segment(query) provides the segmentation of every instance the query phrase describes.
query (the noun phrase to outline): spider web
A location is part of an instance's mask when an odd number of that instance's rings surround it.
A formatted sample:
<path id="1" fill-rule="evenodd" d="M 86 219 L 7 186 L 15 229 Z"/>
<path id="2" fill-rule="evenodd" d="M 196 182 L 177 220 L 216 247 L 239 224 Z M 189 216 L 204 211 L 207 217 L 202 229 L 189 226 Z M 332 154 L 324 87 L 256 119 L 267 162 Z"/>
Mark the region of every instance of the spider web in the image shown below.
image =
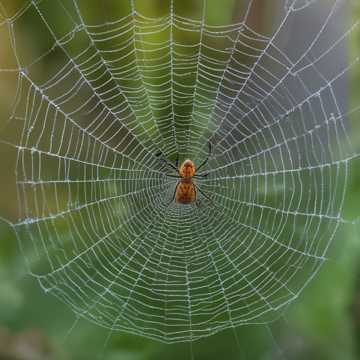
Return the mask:
<path id="1" fill-rule="evenodd" d="M 164 2 L 164 8 L 155 13 L 142 2 L 130 0 L 121 3 L 99 2 L 98 12 L 91 12 L 81 0 L 24 1 L 17 9 L 1 4 L 1 30 L 6 36 L 11 60 L 1 62 L 0 75 L 13 77 L 18 89 L 5 127 L 15 129 L 17 154 L 16 177 L 21 214 L 14 226 L 31 273 L 45 290 L 68 304 L 75 313 L 113 331 L 120 330 L 167 342 L 190 341 L 239 325 L 270 322 L 296 298 L 326 259 L 328 248 L 340 223 L 344 222 L 342 211 L 351 161 L 358 156 L 351 143 L 343 92 L 337 91 L 358 62 L 334 61 L 336 51 L 344 48 L 357 23 L 329 38 L 327 34 L 344 3 L 340 1 L 278 1 L 269 27 L 263 30 L 255 19 L 260 1 L 243 1 L 238 7 L 235 18 L 219 24 L 209 17 L 213 1 L 192 2 L 189 9 L 179 1 Z M 200 164 L 208 155 L 209 141 L 213 148 L 205 169 L 209 176 L 194 181 L 206 196 L 199 193 L 195 204 L 183 205 L 172 201 L 176 182 L 160 158 L 172 162 L 189 158 Z M 294 31 L 294 24 L 301 24 L 320 8 L 325 10 L 314 25 L 301 40 Z M 30 24 L 38 23 L 29 36 L 20 31 Z"/>

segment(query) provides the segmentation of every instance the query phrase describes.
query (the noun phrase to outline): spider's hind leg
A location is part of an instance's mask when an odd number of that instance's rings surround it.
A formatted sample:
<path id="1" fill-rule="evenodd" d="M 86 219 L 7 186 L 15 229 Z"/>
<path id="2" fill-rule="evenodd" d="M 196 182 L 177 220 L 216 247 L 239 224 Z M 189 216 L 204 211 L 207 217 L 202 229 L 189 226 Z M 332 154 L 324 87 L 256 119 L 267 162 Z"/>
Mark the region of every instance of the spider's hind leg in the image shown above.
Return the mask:
<path id="1" fill-rule="evenodd" d="M 178 183 L 175 187 L 171 201 L 168 203 L 166 207 L 168 207 L 175 201 L 177 186 L 178 188 Z"/>
<path id="2" fill-rule="evenodd" d="M 205 198 L 218 210 L 219 210 L 219 209 L 218 205 L 216 205 L 209 195 L 205 192 L 198 187 L 200 186 L 195 185 L 196 188 L 199 193 Z M 199 208 L 200 205 L 199 204 L 197 199 L 196 204 Z"/>

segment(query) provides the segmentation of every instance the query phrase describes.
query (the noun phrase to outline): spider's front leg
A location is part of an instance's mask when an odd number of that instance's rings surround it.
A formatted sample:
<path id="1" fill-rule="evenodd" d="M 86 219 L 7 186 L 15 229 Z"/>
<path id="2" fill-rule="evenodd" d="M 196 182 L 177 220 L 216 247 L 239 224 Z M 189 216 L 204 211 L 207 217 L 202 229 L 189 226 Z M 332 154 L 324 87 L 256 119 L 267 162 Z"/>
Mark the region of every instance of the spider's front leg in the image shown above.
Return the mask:
<path id="1" fill-rule="evenodd" d="M 204 172 L 206 173 L 195 174 L 194 177 L 197 178 L 204 178 L 208 176 L 209 174 L 209 172 Z"/>
<path id="2" fill-rule="evenodd" d="M 201 163 L 197 169 L 197 171 L 198 171 L 208 163 L 210 156 L 211 158 L 212 152 L 212 146 L 210 140 L 208 143 L 208 154 L 205 160 Z M 208 175 L 209 173 L 208 172 L 201 174 L 197 174 L 197 177 L 204 177 Z"/>
<path id="3" fill-rule="evenodd" d="M 166 165 L 172 169 L 174 169 L 177 173 L 178 171 L 178 166 L 179 156 L 177 156 L 176 165 L 176 166 L 174 165 L 170 162 L 164 158 L 159 156 L 163 156 L 163 153 L 159 150 L 155 155 L 158 159 L 159 161 L 164 163 Z"/>

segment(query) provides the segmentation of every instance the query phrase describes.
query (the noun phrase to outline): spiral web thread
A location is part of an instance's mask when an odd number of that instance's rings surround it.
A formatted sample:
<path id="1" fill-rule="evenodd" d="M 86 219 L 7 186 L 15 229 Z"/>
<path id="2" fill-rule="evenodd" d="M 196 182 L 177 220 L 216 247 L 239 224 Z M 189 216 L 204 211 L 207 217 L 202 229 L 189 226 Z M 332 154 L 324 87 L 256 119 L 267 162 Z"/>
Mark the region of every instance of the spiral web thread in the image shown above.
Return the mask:
<path id="1" fill-rule="evenodd" d="M 7 34 L 13 65 L 1 65 L 0 75 L 16 76 L 17 91 L 8 125 L 21 130 L 16 143 L 18 154 L 16 170 L 21 216 L 14 226 L 31 272 L 45 289 L 69 305 L 76 314 L 114 331 L 121 330 L 167 342 L 190 341 L 239 325 L 268 322 L 296 298 L 326 258 L 328 248 L 339 224 L 344 221 L 341 215 L 351 161 L 358 157 L 348 134 L 347 112 L 341 107 L 336 89 L 359 60 L 326 71 L 322 65 L 331 62 L 334 51 L 347 42 L 357 23 L 324 46 L 320 44 L 343 1 L 278 1 L 279 22 L 269 34 L 262 34 L 249 25 L 257 1 L 242 2 L 239 21 L 225 25 L 212 25 L 206 20 L 211 1 L 195 2 L 192 16 L 182 14 L 181 1 L 170 1 L 164 15 L 146 16 L 135 1 L 123 2 L 116 13 L 106 12 L 115 18 L 89 19 L 85 5 L 78 0 L 64 1 L 27 1 L 12 15 L 2 3 L 1 31 Z M 198 192 L 196 203 L 188 205 L 177 204 L 172 201 L 177 179 L 166 175 L 173 172 L 160 158 L 173 163 L 177 156 L 182 160 L 189 157 L 199 164 L 207 157 L 209 141 L 213 148 L 204 170 L 208 176 L 194 180 L 203 193 Z M 299 54 L 290 53 L 289 42 L 283 40 L 295 18 L 305 19 L 318 6 L 326 6 L 326 13 L 305 44 L 298 44 Z M 35 19 L 40 29 L 33 29 L 30 45 L 19 30 Z M 36 45 L 38 51 L 23 50 Z"/>

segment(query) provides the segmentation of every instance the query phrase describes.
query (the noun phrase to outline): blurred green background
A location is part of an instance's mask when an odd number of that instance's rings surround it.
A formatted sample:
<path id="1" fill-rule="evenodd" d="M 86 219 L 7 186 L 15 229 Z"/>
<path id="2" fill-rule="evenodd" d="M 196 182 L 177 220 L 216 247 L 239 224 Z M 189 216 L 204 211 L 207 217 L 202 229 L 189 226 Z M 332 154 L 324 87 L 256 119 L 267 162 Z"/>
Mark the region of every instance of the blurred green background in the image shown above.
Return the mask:
<path id="1" fill-rule="evenodd" d="M 43 292 L 36 280 L 27 275 L 23 257 L 19 250 L 15 235 L 9 221 L 1 220 L 0 228 L 0 359 L 80 359 L 165 359 L 275 359 L 360 359 L 360 226 L 341 225 L 329 253 L 328 260 L 315 278 L 305 289 L 298 300 L 291 304 L 278 320 L 268 325 L 246 326 L 231 330 L 224 331 L 217 335 L 189 344 L 167 345 L 143 338 L 122 333 L 113 333 L 109 338 L 109 331 L 83 320 L 78 321 L 67 306 Z M 15 222 L 18 210 L 15 194 L 15 180 L 14 173 L 15 155 L 12 148 L 2 144 L 0 148 L 0 160 L 2 172 L 0 176 L 0 213 L 3 218 Z M 359 216 L 360 182 L 360 166 L 351 166 L 348 198 L 345 213 L 347 219 L 355 219 Z M 236 1 L 232 0 L 210 1 L 206 15 L 209 22 L 212 18 L 224 23 L 236 20 Z M 14 75 L 2 76 L 0 83 L 0 113 L 4 124 L 13 99 Z M 37 34 L 38 23 L 34 22 L 21 25 L 28 40 L 25 46 L 29 52 L 42 54 L 41 33 Z M 349 108 L 355 108 L 360 102 L 360 66 L 356 65 L 351 74 Z M 149 15 L 161 14 L 165 2 L 144 0 L 136 3 Z M 354 29 L 349 46 L 349 59 L 360 53 L 360 30 Z M 360 128 L 355 114 L 351 124 L 354 144 L 360 149 Z M 262 8 L 256 21 L 259 27 L 271 26 L 268 16 L 270 9 Z M 360 19 L 360 5 L 352 2 L 348 22 Z M 21 7 L 21 1 L 4 3 L 1 13 L 15 11 Z M 3 48 L 0 36 L 0 57 L 11 57 L 11 49 Z M 96 14 L 99 7 L 88 1 L 88 13 Z M 184 8 L 193 6 L 190 1 L 184 1 Z"/>

